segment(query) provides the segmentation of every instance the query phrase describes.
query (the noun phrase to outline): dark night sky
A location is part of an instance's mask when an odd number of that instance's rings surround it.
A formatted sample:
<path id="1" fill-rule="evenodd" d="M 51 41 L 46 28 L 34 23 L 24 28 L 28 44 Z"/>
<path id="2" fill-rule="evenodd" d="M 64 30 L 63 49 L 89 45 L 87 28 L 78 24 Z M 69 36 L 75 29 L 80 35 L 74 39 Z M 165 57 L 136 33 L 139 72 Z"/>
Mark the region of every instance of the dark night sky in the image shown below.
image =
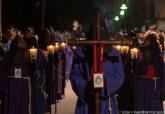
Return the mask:
<path id="1" fill-rule="evenodd" d="M 102 12 L 106 11 L 106 16 L 110 15 L 108 16 L 113 19 L 113 15 L 117 13 L 116 11 L 118 11 L 120 6 L 123 1 L 124 0 L 46 0 L 46 14 L 45 19 L 46 26 L 50 25 L 58 29 L 67 29 L 72 26 L 71 25 L 72 21 L 76 19 L 80 21 L 83 24 L 89 23 L 89 22 L 93 21 L 96 16 L 97 12 L 102 10 Z M 7 26 L 11 24 L 19 28 L 24 28 L 28 26 L 32 26 L 39 30 L 41 27 L 41 1 L 43 0 L 3 0 L 3 25 L 4 31 Z M 143 17 L 141 17 L 141 21 L 137 20 L 136 18 L 137 17 L 135 11 L 136 10 L 142 15 L 141 13 L 143 12 L 139 11 L 139 5 L 138 5 L 133 2 L 138 0 L 129 0 L 131 1 L 128 12 L 127 16 L 124 21 L 126 26 L 129 27 L 128 25 L 132 26 L 139 25 L 143 22 Z M 138 21 L 137 23 L 136 20 Z"/>
<path id="2" fill-rule="evenodd" d="M 46 15 L 45 17 L 46 21 L 46 25 L 52 25 L 57 27 L 63 27 L 71 23 L 74 19 L 78 19 L 79 20 L 83 23 L 88 22 L 94 17 L 95 17 L 97 10 L 96 6 L 94 5 L 96 0 L 95 1 L 93 0 L 46 0 Z M 36 28 L 40 28 L 41 22 L 41 0 L 3 0 L 3 22 L 3 27 L 5 27 L 10 24 L 14 25 L 21 28 L 32 25 L 33 26 Z"/>

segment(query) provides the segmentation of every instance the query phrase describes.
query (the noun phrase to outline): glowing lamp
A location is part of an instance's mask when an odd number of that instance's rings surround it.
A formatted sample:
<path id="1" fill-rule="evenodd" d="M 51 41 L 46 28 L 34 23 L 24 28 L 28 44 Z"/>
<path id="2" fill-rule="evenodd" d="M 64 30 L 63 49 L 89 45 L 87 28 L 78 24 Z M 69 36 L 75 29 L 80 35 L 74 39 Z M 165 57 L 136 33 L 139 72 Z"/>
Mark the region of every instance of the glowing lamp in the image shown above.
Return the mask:
<path id="1" fill-rule="evenodd" d="M 55 43 L 55 51 L 59 51 L 60 47 L 59 43 Z"/>
<path id="2" fill-rule="evenodd" d="M 61 49 L 66 49 L 67 45 L 68 44 L 64 42 L 62 43 L 61 43 L 60 47 L 61 45 Z"/>
<path id="3" fill-rule="evenodd" d="M 49 54 L 54 54 L 55 48 L 56 47 L 52 45 L 48 45 L 50 46 L 47 46 L 47 50 Z"/>
<path id="4" fill-rule="evenodd" d="M 129 50 L 129 46 L 123 46 L 122 45 L 121 50 L 123 54 L 127 54 Z"/>
<path id="5" fill-rule="evenodd" d="M 125 14 L 124 10 L 121 10 L 120 13 L 121 17 L 122 16 Z"/>
<path id="6" fill-rule="evenodd" d="M 133 48 L 131 49 L 130 50 L 132 60 L 133 59 L 137 59 L 138 58 L 138 54 L 139 50 L 137 48 Z"/>
<path id="7" fill-rule="evenodd" d="M 33 60 L 37 59 L 37 49 L 33 47 L 30 49 L 29 48 L 30 58 Z"/>
<path id="8" fill-rule="evenodd" d="M 114 19 L 115 21 L 119 21 L 120 19 L 117 15 Z"/>
<path id="9" fill-rule="evenodd" d="M 128 8 L 126 4 L 121 4 L 123 5 L 119 8 L 123 10 L 129 9 Z"/>

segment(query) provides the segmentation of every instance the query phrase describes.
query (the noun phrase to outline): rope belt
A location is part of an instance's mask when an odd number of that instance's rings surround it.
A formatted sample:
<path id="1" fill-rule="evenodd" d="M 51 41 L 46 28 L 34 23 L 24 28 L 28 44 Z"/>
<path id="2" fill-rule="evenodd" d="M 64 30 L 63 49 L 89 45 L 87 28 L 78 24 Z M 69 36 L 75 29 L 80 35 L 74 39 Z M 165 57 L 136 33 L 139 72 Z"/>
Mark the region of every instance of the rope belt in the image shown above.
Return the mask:
<path id="1" fill-rule="evenodd" d="M 154 89 L 156 92 L 157 86 L 157 81 L 161 79 L 160 78 L 155 76 L 151 81 L 154 81 Z M 148 79 L 146 75 L 142 75 L 137 78 L 146 79 L 151 80 L 149 79 Z"/>

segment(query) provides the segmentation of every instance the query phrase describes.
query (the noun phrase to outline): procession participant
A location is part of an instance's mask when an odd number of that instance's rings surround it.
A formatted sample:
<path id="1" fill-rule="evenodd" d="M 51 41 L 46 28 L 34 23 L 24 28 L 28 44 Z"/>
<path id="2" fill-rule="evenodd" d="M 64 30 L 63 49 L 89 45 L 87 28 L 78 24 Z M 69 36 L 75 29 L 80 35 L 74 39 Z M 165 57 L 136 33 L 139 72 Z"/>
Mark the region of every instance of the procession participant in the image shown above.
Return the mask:
<path id="1" fill-rule="evenodd" d="M 88 56 L 86 55 L 91 55 L 85 48 L 80 46 L 76 50 L 76 55 L 74 58 L 71 72 L 70 79 L 72 86 L 72 87 L 74 91 L 78 97 L 78 100 L 76 106 L 75 114 L 94 114 L 94 106 L 93 102 L 95 102 L 94 99 L 94 98 L 96 91 L 93 87 L 92 74 L 93 64 L 87 64 L 92 62 L 91 61 L 87 61 L 93 56 Z M 101 89 L 101 95 L 100 99 L 101 103 L 100 108 L 101 108 L 100 113 L 103 114 L 117 114 L 119 113 L 117 99 L 116 92 L 121 86 L 124 80 L 125 75 L 124 72 L 122 62 L 120 55 L 118 51 L 111 47 L 106 49 L 105 48 L 103 67 L 105 84 L 103 89 Z M 90 58 L 85 58 L 88 57 Z"/>
<path id="2" fill-rule="evenodd" d="M 157 41 L 157 35 L 152 34 L 148 34 L 145 39 L 143 45 L 143 49 L 142 47 L 141 52 L 143 56 L 139 59 L 137 63 L 136 73 L 136 77 L 135 94 L 135 110 L 142 111 L 162 111 L 162 105 L 160 101 L 160 93 L 162 93 L 161 88 L 163 83 L 162 80 L 164 76 L 163 75 L 163 61 L 161 56 L 160 58 L 160 51 L 159 44 Z"/>
<path id="3" fill-rule="evenodd" d="M 13 41 L 11 45 L 11 47 L 8 53 L 7 53 L 3 62 L 3 89 L 5 103 L 4 106 L 4 114 L 29 114 L 30 112 L 33 114 L 42 114 L 46 112 L 47 111 L 46 106 L 46 94 L 44 90 L 45 80 L 45 70 L 47 66 L 47 61 L 45 57 L 42 52 L 38 49 L 37 54 L 36 62 L 34 63 L 33 64 L 30 58 L 29 51 L 30 48 L 34 47 L 37 49 L 38 46 L 36 42 L 35 38 L 31 37 L 31 33 L 27 29 L 24 34 L 24 37 L 20 36 L 17 36 Z M 21 79 L 25 79 L 26 78 L 31 79 L 31 83 L 24 80 L 21 81 Z M 19 76 L 21 77 L 17 77 L 16 72 L 19 68 L 20 75 Z"/>

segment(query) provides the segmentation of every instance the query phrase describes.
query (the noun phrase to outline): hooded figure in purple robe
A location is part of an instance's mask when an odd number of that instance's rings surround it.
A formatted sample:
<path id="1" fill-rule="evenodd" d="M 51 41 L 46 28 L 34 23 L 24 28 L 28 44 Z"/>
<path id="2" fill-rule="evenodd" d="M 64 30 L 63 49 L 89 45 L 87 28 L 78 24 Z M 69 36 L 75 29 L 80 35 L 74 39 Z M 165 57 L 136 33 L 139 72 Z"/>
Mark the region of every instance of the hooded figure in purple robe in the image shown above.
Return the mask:
<path id="1" fill-rule="evenodd" d="M 46 112 L 47 111 L 46 106 L 46 99 L 44 93 L 44 86 L 46 77 L 45 72 L 45 71 L 47 67 L 47 61 L 41 50 L 38 49 L 38 52 L 36 61 L 33 65 L 28 55 L 28 49 L 32 47 L 33 46 L 37 48 L 37 43 L 36 39 L 33 38 L 35 37 L 23 38 L 17 36 L 13 41 L 10 48 L 9 52 L 5 55 L 3 63 L 3 71 L 1 81 L 3 83 L 1 87 L 1 90 L 4 96 L 4 105 L 3 114 L 30 114 L 28 113 L 37 114 L 42 114 Z M 21 69 L 21 76 L 22 78 L 15 78 L 15 69 L 17 68 Z M 31 81 L 26 80 L 29 77 Z M 27 78 L 25 80 L 23 78 Z"/>
<path id="2" fill-rule="evenodd" d="M 78 98 L 76 106 L 75 114 L 94 114 L 95 107 L 94 106 L 93 102 L 95 102 L 94 97 L 96 92 L 93 88 L 92 80 L 91 80 L 93 65 L 92 61 L 92 57 L 94 56 L 90 55 L 94 53 L 88 52 L 91 47 L 87 50 L 86 48 L 81 46 L 76 49 L 74 58 L 71 71 L 70 79 L 72 86 L 73 90 L 76 94 Z M 100 101 L 101 101 L 100 106 L 100 114 L 119 114 L 117 98 L 116 92 L 121 86 L 124 80 L 125 75 L 124 72 L 121 58 L 119 52 L 113 48 L 110 48 L 105 51 L 104 56 L 103 68 L 104 72 L 104 87 L 105 88 L 101 89 L 100 96 L 101 94 Z M 111 111 L 108 110 L 111 108 Z"/>
<path id="3" fill-rule="evenodd" d="M 163 98 L 163 93 L 165 93 L 165 92 L 163 89 L 165 86 L 163 71 L 163 60 L 161 56 L 160 55 L 160 50 L 159 45 L 157 41 L 157 39 L 155 35 L 151 34 L 146 37 L 144 41 L 144 46 L 141 50 L 143 56 L 137 61 L 136 76 L 135 95 L 135 110 L 140 111 L 162 111 L 163 109 L 163 103 L 160 101 L 165 99 L 161 99 L 161 95 Z"/>

